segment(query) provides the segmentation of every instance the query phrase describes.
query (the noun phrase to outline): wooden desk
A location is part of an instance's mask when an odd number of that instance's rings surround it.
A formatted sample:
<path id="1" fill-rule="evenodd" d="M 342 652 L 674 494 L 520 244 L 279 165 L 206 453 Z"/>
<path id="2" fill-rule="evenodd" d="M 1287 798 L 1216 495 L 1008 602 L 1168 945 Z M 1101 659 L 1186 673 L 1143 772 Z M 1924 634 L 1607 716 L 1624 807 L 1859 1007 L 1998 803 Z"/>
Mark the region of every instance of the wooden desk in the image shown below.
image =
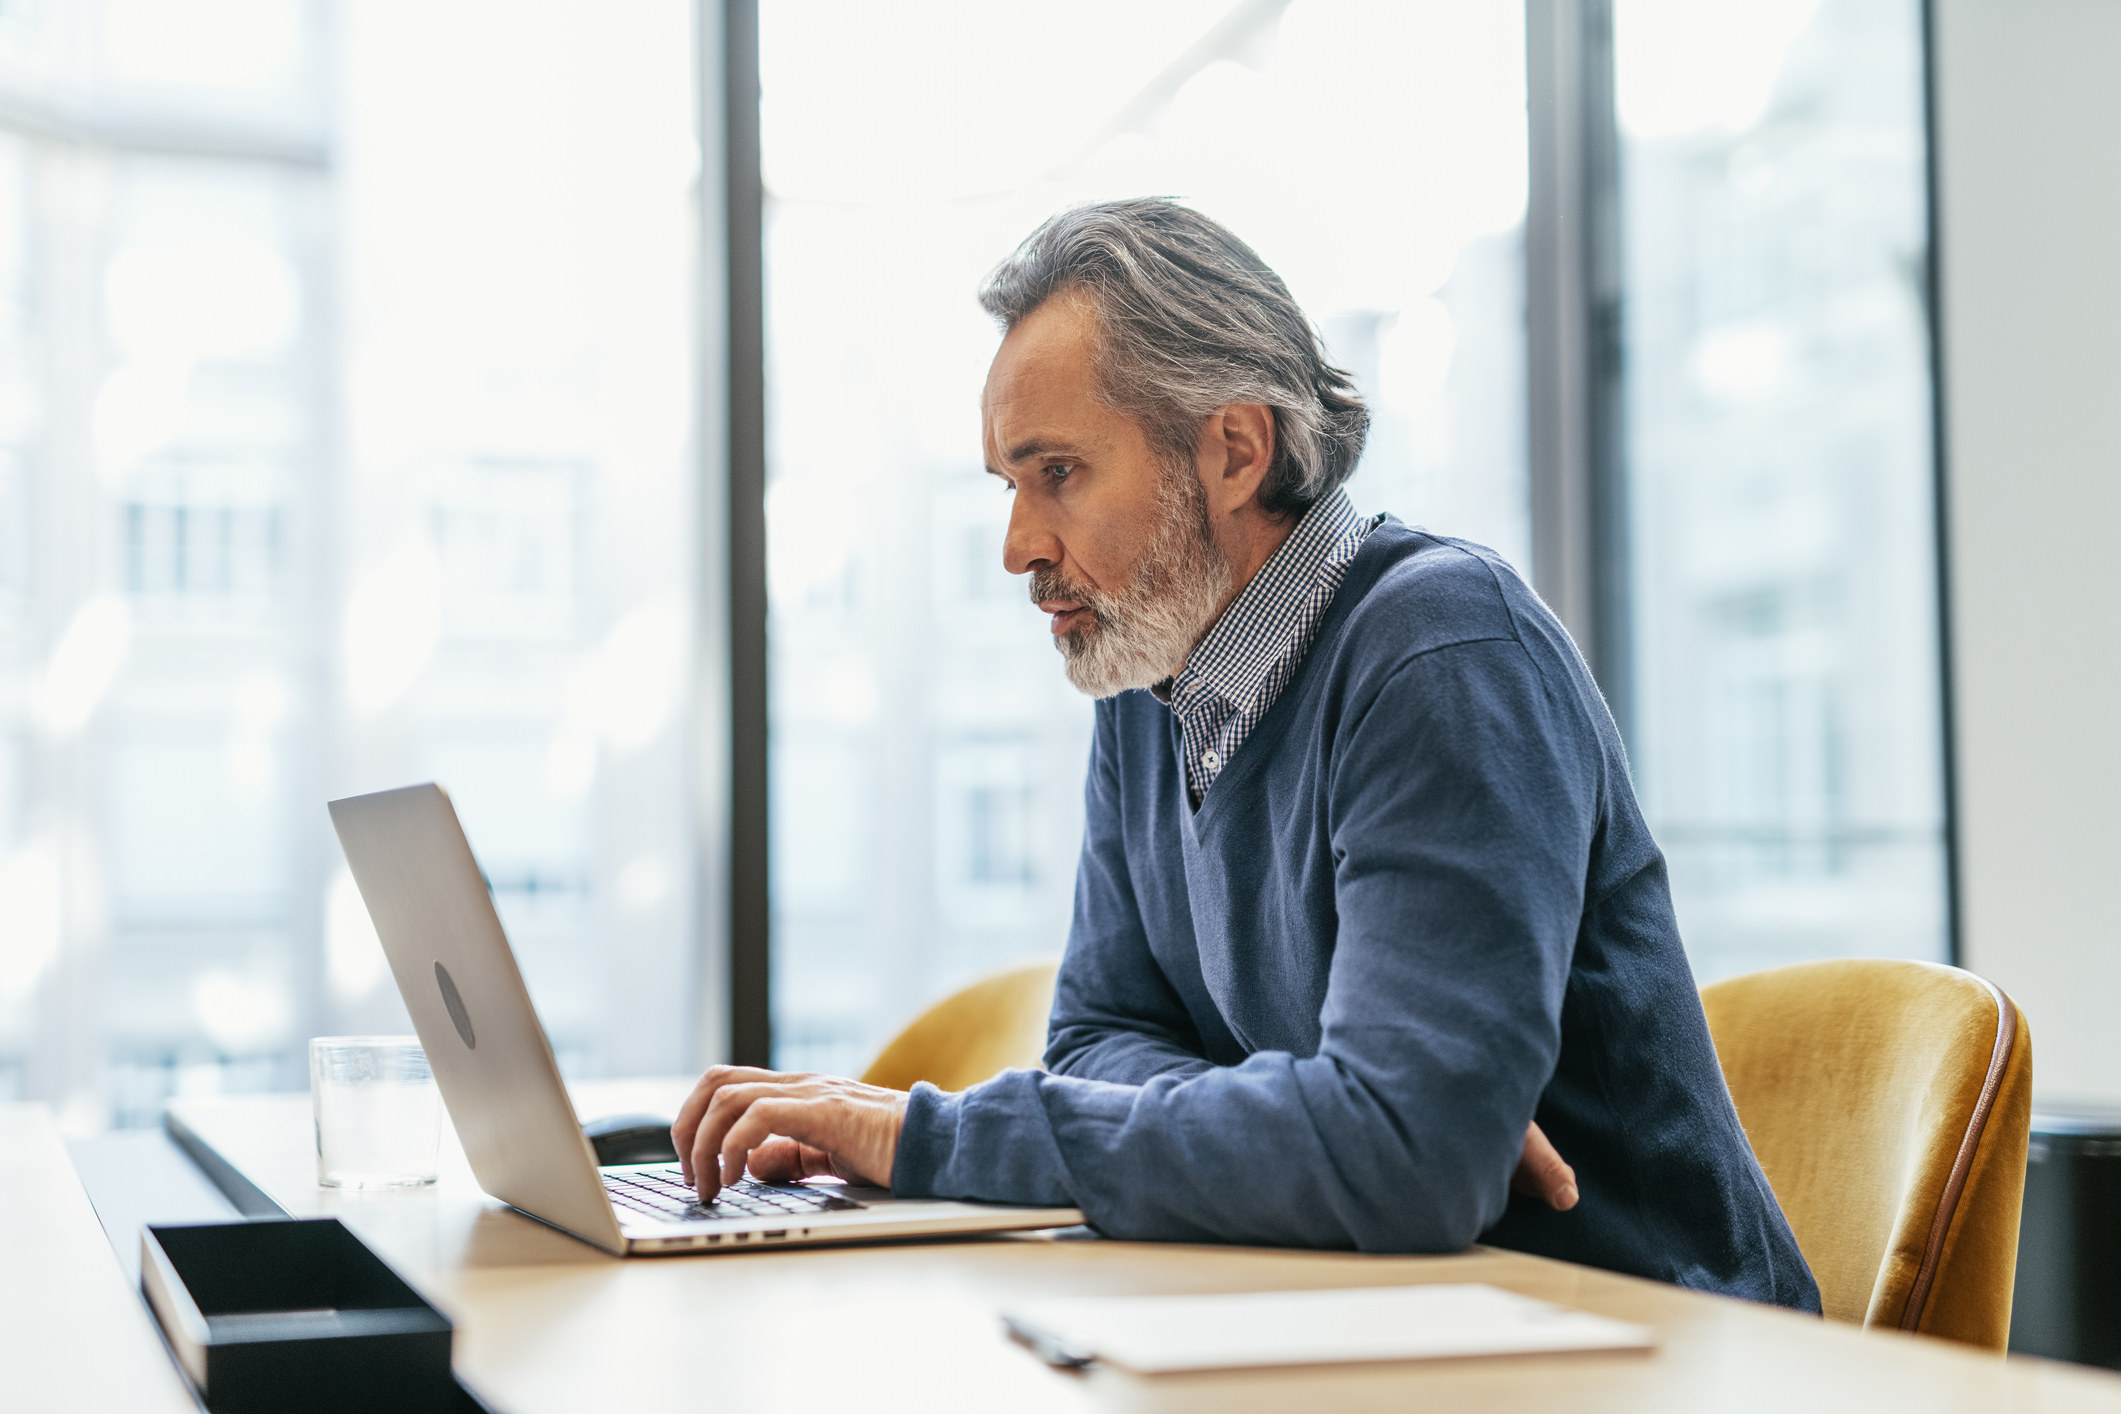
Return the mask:
<path id="1" fill-rule="evenodd" d="M 1717 1411 L 1968 1410 L 2121 1411 L 2121 1377 L 2033 1360 L 1997 1358 L 1925 1338 L 1878 1333 L 1520 1254 L 1483 1250 L 1442 1258 L 1399 1258 L 1020 1237 L 995 1240 L 618 1260 L 486 1200 L 447 1141 L 442 1180 L 433 1190 L 388 1194 L 343 1193 L 315 1187 L 308 1097 L 298 1096 L 176 1101 L 172 1112 L 292 1214 L 340 1216 L 456 1320 L 458 1371 L 504 1414 L 642 1408 L 1072 1411 L 1093 1409 L 1295 1414 L 1314 1409 Z M 1479 1281 L 1657 1328 L 1657 1352 L 1138 1378 L 1103 1368 L 1073 1375 L 1047 1368 L 1003 1335 L 995 1308 L 1030 1295 L 1196 1292 Z M 684 1082 L 634 1082 L 576 1087 L 583 1113 L 674 1109 Z"/>
<path id="2" fill-rule="evenodd" d="M 0 1104 L 0 1407 L 10 1410 L 122 1411 L 126 1414 L 195 1414 L 197 1406 L 162 1345 L 146 1309 L 125 1276 L 80 1183 L 48 1110 L 36 1104 Z"/>

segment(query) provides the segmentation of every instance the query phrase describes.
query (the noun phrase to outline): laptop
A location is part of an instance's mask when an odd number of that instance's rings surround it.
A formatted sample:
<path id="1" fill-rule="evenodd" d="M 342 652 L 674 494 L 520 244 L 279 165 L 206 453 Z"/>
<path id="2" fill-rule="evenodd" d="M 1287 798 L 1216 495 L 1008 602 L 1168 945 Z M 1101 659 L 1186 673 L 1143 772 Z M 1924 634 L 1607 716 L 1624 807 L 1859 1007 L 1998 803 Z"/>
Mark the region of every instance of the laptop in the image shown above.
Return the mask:
<path id="1" fill-rule="evenodd" d="M 672 1163 L 600 1167 L 577 1118 L 483 878 L 448 796 L 439 785 L 426 784 L 330 802 L 333 823 L 474 1174 L 484 1192 L 551 1226 L 618 1255 L 661 1255 L 1059 1227 L 1082 1223 L 1079 1210 L 895 1198 L 886 1190 L 809 1183 L 765 1184 L 747 1178 L 703 1208 Z"/>

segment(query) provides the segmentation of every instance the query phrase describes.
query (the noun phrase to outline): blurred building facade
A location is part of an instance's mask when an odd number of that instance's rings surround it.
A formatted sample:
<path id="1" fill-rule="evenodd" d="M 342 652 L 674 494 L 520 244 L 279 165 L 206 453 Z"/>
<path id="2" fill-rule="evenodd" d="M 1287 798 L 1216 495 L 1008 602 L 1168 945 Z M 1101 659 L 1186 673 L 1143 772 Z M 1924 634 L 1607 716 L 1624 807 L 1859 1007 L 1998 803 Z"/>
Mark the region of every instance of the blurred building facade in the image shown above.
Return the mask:
<path id="1" fill-rule="evenodd" d="M 329 5 L 298 0 L 83 0 L 0 11 L 0 901 L 0 1094 L 54 1100 L 75 1127 L 151 1122 L 172 1091 L 301 1087 L 312 1033 L 407 1029 L 387 969 L 322 811 L 328 797 L 433 778 L 452 789 L 567 1070 L 672 1070 L 690 1063 L 697 978 L 686 733 L 693 578 L 692 345 L 696 162 L 688 6 Z M 646 975 L 658 985 L 621 1002 L 622 979 Z"/>
<path id="2" fill-rule="evenodd" d="M 1616 33 L 1623 253 L 1629 675 L 1627 729 L 1638 791 L 1669 862 L 1683 932 L 1701 980 L 1822 956 L 1883 955 L 1942 960 L 1949 955 L 1930 339 L 1924 287 L 1929 253 L 1921 14 L 1915 0 L 1797 0 L 1730 8 L 1621 0 Z"/>

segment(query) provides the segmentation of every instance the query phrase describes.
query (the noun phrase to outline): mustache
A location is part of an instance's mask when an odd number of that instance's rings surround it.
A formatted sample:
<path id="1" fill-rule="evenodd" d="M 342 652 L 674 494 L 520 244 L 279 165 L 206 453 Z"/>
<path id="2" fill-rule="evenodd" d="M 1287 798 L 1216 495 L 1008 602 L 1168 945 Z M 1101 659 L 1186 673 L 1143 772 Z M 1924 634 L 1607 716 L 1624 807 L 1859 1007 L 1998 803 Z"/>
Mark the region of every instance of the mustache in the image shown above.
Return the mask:
<path id="1" fill-rule="evenodd" d="M 1054 566 L 1033 572 L 1029 582 L 1028 596 L 1031 603 L 1035 605 L 1048 600 L 1063 600 L 1080 604 L 1091 610 L 1093 617 L 1101 617 L 1099 596 L 1094 592 L 1069 580 Z"/>

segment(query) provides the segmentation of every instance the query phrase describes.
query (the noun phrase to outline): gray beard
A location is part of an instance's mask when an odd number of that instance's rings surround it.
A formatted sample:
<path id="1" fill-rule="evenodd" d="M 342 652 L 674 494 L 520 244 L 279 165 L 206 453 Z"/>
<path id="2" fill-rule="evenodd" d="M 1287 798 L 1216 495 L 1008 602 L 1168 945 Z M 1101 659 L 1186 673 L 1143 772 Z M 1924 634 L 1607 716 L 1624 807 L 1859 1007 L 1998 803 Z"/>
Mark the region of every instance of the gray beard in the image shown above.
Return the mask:
<path id="1" fill-rule="evenodd" d="M 1057 571 L 1043 570 L 1033 576 L 1029 591 L 1033 602 L 1058 599 L 1080 603 L 1090 611 L 1091 624 L 1054 636 L 1070 682 L 1087 695 L 1100 698 L 1152 685 L 1176 674 L 1209 628 L 1230 592 L 1232 570 L 1215 544 L 1204 492 L 1190 464 L 1166 468 L 1160 479 L 1159 524 L 1137 566 L 1132 583 L 1118 592 L 1094 591 L 1067 582 Z"/>

